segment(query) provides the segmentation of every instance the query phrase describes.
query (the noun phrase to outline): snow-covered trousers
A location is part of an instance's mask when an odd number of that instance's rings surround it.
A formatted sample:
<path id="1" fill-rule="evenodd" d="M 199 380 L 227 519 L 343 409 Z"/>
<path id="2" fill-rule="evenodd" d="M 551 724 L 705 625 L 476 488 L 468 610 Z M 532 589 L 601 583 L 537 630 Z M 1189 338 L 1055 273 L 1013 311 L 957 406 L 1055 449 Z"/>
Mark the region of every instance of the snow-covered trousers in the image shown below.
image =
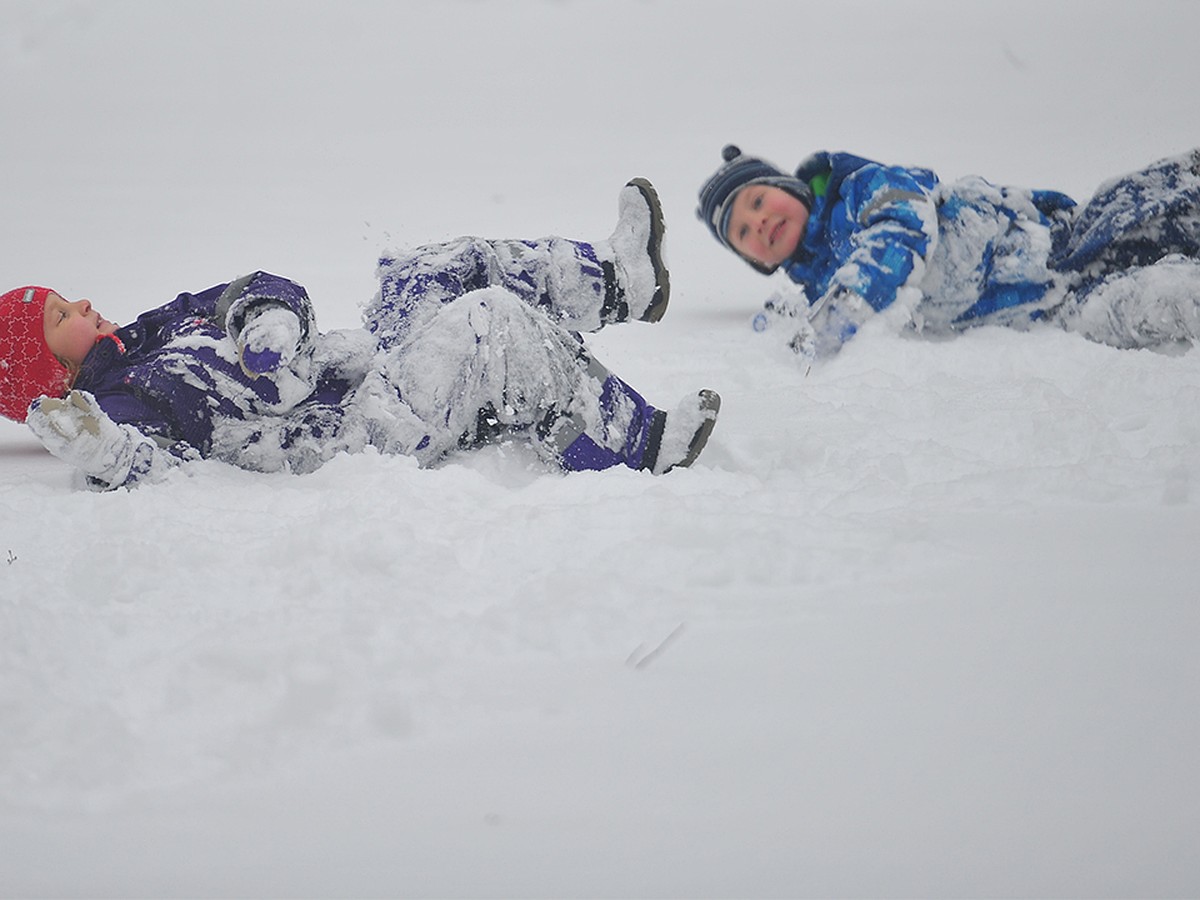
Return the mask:
<path id="1" fill-rule="evenodd" d="M 463 237 L 448 242 L 421 246 L 405 253 L 381 257 L 377 271 L 381 290 L 364 310 L 364 325 L 387 347 L 397 342 L 406 330 L 434 313 L 438 307 L 471 291 L 489 287 L 503 287 L 543 313 L 551 321 L 573 332 L 590 332 L 629 318 L 629 309 L 617 277 L 612 248 L 607 241 L 589 243 L 554 237 L 525 241 Z"/>
<path id="2" fill-rule="evenodd" d="M 1200 149 L 1159 161 L 1138 172 L 1105 182 L 1078 215 L 1063 251 L 1050 264 L 1067 281 L 1067 297 L 1056 317 L 1061 325 L 1096 341 L 1122 348 L 1154 347 L 1180 343 L 1200 344 Z"/>
<path id="3" fill-rule="evenodd" d="M 1088 285 L 1086 290 L 1070 297 L 1059 309 L 1056 320 L 1067 330 L 1078 333 L 1094 341 L 1123 349 L 1160 348 L 1200 344 L 1200 260 L 1177 254 L 1165 257 L 1153 263 L 1114 272 Z"/>
<path id="4" fill-rule="evenodd" d="M 543 454 L 569 470 L 602 469 L 621 464 L 640 469 L 655 428 L 661 429 L 663 417 L 634 390 L 593 357 L 577 334 L 560 326 L 545 312 L 503 286 L 472 290 L 438 305 L 433 311 L 409 322 L 386 347 L 378 373 L 427 427 L 430 439 L 417 455 L 435 458 L 456 448 L 470 448 L 516 433 L 528 436 Z"/>
<path id="5" fill-rule="evenodd" d="M 616 270 L 614 250 L 608 240 L 590 243 L 553 236 L 534 240 L 497 240 L 468 236 L 381 258 L 377 270 L 381 289 L 364 310 L 364 324 L 392 354 L 395 364 L 390 376 L 422 420 L 438 420 L 461 447 L 516 430 L 526 431 L 543 451 L 568 469 L 602 469 L 621 463 L 638 469 L 653 429 L 662 427 L 662 415 L 591 355 L 578 334 L 630 319 L 630 311 Z"/>

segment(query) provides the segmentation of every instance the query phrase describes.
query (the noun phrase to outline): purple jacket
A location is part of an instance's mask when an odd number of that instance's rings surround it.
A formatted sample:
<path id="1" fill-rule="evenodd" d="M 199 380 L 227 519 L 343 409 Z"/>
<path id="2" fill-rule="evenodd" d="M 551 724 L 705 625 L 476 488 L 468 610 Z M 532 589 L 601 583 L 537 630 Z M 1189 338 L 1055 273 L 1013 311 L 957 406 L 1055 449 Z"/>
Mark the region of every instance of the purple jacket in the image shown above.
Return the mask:
<path id="1" fill-rule="evenodd" d="M 302 421 L 305 408 L 319 409 L 326 428 L 336 427 L 341 402 L 362 376 L 335 366 L 326 369 L 313 362 L 313 344 L 318 335 L 311 304 L 304 289 L 292 281 L 260 271 L 231 283 L 218 285 L 195 294 L 183 293 L 164 306 L 142 314 L 133 324 L 117 329 L 116 340 L 100 340 L 86 357 L 73 387 L 91 393 L 112 421 L 131 425 L 176 456 L 209 456 L 213 448 L 214 424 L 224 420 L 245 420 L 287 414 L 296 421 Z M 240 367 L 236 338 L 248 315 L 264 304 L 282 305 L 296 313 L 301 325 L 301 342 L 295 360 L 280 370 L 253 378 Z"/>

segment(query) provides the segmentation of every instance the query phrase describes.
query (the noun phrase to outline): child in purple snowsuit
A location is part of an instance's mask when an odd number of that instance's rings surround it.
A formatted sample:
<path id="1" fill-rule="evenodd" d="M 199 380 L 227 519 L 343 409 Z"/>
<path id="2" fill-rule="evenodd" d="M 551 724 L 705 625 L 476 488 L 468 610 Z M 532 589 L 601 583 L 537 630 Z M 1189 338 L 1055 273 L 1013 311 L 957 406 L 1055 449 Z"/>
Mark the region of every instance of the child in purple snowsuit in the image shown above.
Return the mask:
<path id="1" fill-rule="evenodd" d="M 339 453 L 374 447 L 382 452 L 413 455 L 424 465 L 436 464 L 454 452 L 515 435 L 524 436 L 545 457 L 567 470 L 604 469 L 618 464 L 659 473 L 694 462 L 715 423 L 720 398 L 709 390 L 686 399 L 670 414 L 655 408 L 593 357 L 578 334 L 620 321 L 661 319 L 669 300 L 669 277 L 662 258 L 663 221 L 658 197 L 648 182 L 635 178 L 621 193 L 618 226 L 609 240 L 589 244 L 555 237 L 534 241 L 495 241 L 468 237 L 380 260 L 380 291 L 364 312 L 364 328 L 320 333 L 305 289 L 291 281 L 262 271 L 194 294 L 186 293 L 120 329 L 102 319 L 85 299 L 71 304 L 45 288 L 21 288 L 0 298 L 0 348 L 16 347 L 39 362 L 26 366 L 15 350 L 0 350 L 0 388 L 7 416 L 25 419 L 51 452 L 80 469 L 96 487 L 128 486 L 158 477 L 181 460 L 213 457 L 251 470 L 309 472 Z M 45 315 L 44 347 L 13 339 L 14 322 Z M 65 366 L 61 380 L 48 356 Z M 53 387 L 69 381 L 69 394 Z"/>

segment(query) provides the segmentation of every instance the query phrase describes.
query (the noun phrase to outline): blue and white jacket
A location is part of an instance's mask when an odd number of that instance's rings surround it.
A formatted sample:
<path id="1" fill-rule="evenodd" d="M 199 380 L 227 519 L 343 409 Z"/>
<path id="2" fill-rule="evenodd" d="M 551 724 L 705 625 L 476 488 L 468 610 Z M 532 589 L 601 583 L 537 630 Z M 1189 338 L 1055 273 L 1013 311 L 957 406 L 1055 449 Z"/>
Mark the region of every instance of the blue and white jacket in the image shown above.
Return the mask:
<path id="1" fill-rule="evenodd" d="M 868 315 L 888 309 L 903 295 L 915 326 L 924 330 L 948 331 L 986 322 L 1013 324 L 1034 319 L 1062 300 L 1055 275 L 1047 265 L 1053 251 L 1067 241 L 1075 200 L 1058 192 L 999 187 L 975 176 L 944 185 L 930 169 L 884 165 L 846 153 L 821 151 L 803 161 L 795 174 L 813 188 L 814 200 L 804 238 L 794 254 L 780 266 L 791 280 L 803 286 L 810 304 L 819 308 L 829 303 L 846 309 L 849 295 L 859 311 L 840 323 L 838 341 L 848 338 Z M 823 322 L 819 315 L 812 320 L 818 329 Z"/>

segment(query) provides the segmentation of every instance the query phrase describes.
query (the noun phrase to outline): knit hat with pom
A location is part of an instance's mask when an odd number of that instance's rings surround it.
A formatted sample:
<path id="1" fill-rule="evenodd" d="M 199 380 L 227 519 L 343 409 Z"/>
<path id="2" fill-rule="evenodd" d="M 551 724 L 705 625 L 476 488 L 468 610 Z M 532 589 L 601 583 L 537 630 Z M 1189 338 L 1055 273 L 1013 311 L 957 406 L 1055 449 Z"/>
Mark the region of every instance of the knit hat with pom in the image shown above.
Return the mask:
<path id="1" fill-rule="evenodd" d="M 722 149 L 723 165 L 701 186 L 696 216 L 706 224 L 713 236 L 724 246 L 734 252 L 739 253 L 731 244 L 727 233 L 734 200 L 741 189 L 751 184 L 766 184 L 789 192 L 811 211 L 813 204 L 813 193 L 808 184 L 794 176 L 786 174 L 770 163 L 760 158 L 746 155 L 735 145 L 730 144 Z M 746 259 L 754 268 L 767 275 L 775 268 L 767 267 L 752 260 Z"/>
<path id="2" fill-rule="evenodd" d="M 45 340 L 44 313 L 46 298 L 51 291 L 45 287 L 27 286 L 12 290 L 0 296 L 0 415 L 24 423 L 30 402 L 41 395 L 62 396 L 70 381 L 70 372 L 51 352 Z"/>

